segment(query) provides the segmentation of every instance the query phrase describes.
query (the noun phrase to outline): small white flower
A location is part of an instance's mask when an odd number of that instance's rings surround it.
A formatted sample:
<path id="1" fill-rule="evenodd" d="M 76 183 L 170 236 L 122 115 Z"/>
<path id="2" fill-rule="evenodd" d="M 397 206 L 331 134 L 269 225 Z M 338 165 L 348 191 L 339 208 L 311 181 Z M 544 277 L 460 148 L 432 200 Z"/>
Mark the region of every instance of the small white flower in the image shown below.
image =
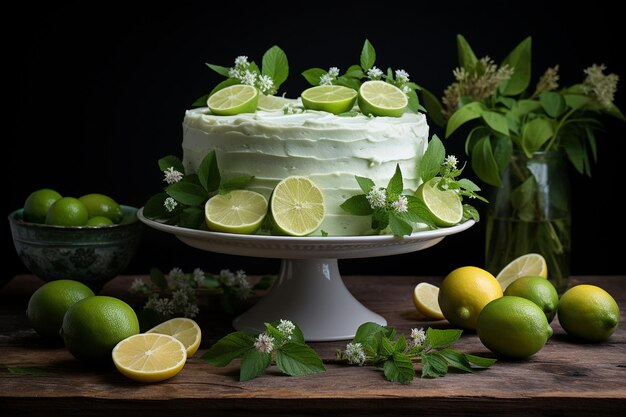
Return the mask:
<path id="1" fill-rule="evenodd" d="M 401 89 L 403 93 L 408 94 L 412 89 L 408 86 L 405 85 L 404 87 L 403 85 Z"/>
<path id="2" fill-rule="evenodd" d="M 330 67 L 328 71 L 328 75 L 334 78 L 338 77 L 340 72 L 338 68 L 336 67 Z"/>
<path id="3" fill-rule="evenodd" d="M 164 181 L 170 184 L 176 183 L 182 180 L 183 176 L 183 174 L 179 171 L 175 170 L 174 167 L 168 167 L 164 172 Z"/>
<path id="4" fill-rule="evenodd" d="M 272 91 L 274 88 L 274 84 L 273 80 L 270 76 L 266 75 L 260 75 L 258 79 L 258 85 L 261 92 L 265 94 Z"/>
<path id="5" fill-rule="evenodd" d="M 240 80 L 241 80 L 242 84 L 245 84 L 253 86 L 255 85 L 257 78 L 257 74 L 248 70 L 246 70 Z"/>
<path id="6" fill-rule="evenodd" d="M 409 75 L 405 70 L 401 69 L 397 70 L 395 72 L 396 81 L 397 81 L 403 84 L 409 82 Z"/>
<path id="7" fill-rule="evenodd" d="M 147 290 L 147 286 L 144 281 L 139 278 L 135 278 L 132 283 L 130 289 L 131 292 L 140 293 L 146 292 Z"/>
<path id="8" fill-rule="evenodd" d="M 242 77 L 242 75 L 240 71 L 233 67 L 234 68 L 230 68 L 228 72 L 228 76 L 231 78 L 241 79 Z"/>
<path id="9" fill-rule="evenodd" d="M 379 80 L 383 76 L 383 72 L 375 66 L 374 66 L 367 71 L 367 76 L 372 80 Z"/>
<path id="10" fill-rule="evenodd" d="M 167 198 L 166 198 L 164 202 L 164 206 L 168 212 L 172 212 L 176 207 L 179 204 L 173 198 L 169 197 Z"/>
<path id="11" fill-rule="evenodd" d="M 199 285 L 203 283 L 204 282 L 205 274 L 203 270 L 199 268 L 195 268 L 193 272 L 193 278 L 197 285 L 198 284 Z"/>
<path id="12" fill-rule="evenodd" d="M 229 287 L 231 287 L 235 285 L 235 276 L 231 271 L 227 269 L 224 269 L 220 271 L 219 280 L 225 285 Z"/>
<path id="13" fill-rule="evenodd" d="M 373 187 L 366 196 L 366 198 L 373 209 L 385 207 L 386 203 L 386 189 L 381 187 Z"/>
<path id="14" fill-rule="evenodd" d="M 398 213 L 406 213 L 408 210 L 408 201 L 406 196 L 400 195 L 397 200 L 391 203 L 392 208 Z"/>
<path id="15" fill-rule="evenodd" d="M 320 78 L 319 84 L 320 86 L 325 85 L 332 85 L 333 77 L 329 74 L 323 74 Z"/>
<path id="16" fill-rule="evenodd" d="M 236 57 L 235 62 L 235 66 L 237 67 L 241 67 L 246 68 L 249 66 L 248 57 L 243 55 L 241 56 Z"/>
<path id="17" fill-rule="evenodd" d="M 159 298 L 155 295 L 151 297 L 146 303 L 144 308 L 153 310 L 163 317 L 167 318 L 174 314 L 174 309 L 172 304 L 170 300 L 166 298 Z"/>
<path id="18" fill-rule="evenodd" d="M 169 278 L 174 281 L 181 281 L 185 279 L 186 278 L 184 272 L 179 268 L 174 267 L 176 268 L 172 268 L 168 274 Z"/>
<path id="19" fill-rule="evenodd" d="M 234 286 L 238 297 L 242 300 L 247 299 L 252 293 L 252 287 L 247 279 L 247 276 L 244 270 L 238 270 L 234 278 Z"/>
<path id="20" fill-rule="evenodd" d="M 414 327 L 411 331 L 410 337 L 413 341 L 414 346 L 418 346 L 422 345 L 426 338 L 426 336 L 425 332 L 422 328 L 418 329 Z"/>
<path id="21" fill-rule="evenodd" d="M 352 364 L 363 365 L 366 359 L 366 356 L 361 343 L 347 343 L 345 353 L 348 363 Z"/>
<path id="22" fill-rule="evenodd" d="M 281 319 L 279 324 L 278 324 L 276 328 L 281 334 L 291 340 L 291 336 L 295 330 L 295 326 L 291 321 L 287 320 Z"/>
<path id="23" fill-rule="evenodd" d="M 259 334 L 254 343 L 255 348 L 259 351 L 263 353 L 271 353 L 274 348 L 274 338 L 264 333 Z"/>
<path id="24" fill-rule="evenodd" d="M 448 155 L 445 159 L 444 164 L 452 168 L 456 168 L 457 166 L 458 161 L 456 157 L 453 155 Z"/>

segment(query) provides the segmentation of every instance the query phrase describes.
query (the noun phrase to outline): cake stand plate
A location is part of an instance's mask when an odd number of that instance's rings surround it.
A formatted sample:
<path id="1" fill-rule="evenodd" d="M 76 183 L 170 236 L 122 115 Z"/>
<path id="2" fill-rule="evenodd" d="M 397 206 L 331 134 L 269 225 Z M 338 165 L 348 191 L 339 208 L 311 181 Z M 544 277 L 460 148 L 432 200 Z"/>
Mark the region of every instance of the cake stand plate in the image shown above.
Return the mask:
<path id="1" fill-rule="evenodd" d="M 234 255 L 282 259 L 279 275 L 271 290 L 252 307 L 233 321 L 235 329 L 257 333 L 264 331 L 264 323 L 286 318 L 299 325 L 307 341 L 326 341 L 352 339 L 359 325 L 365 322 L 373 322 L 383 325 L 387 323 L 382 316 L 368 309 L 355 299 L 345 286 L 338 268 L 337 259 L 378 257 L 413 252 L 428 248 L 438 243 L 446 236 L 461 232 L 471 227 L 475 221 L 469 220 L 454 227 L 418 232 L 400 239 L 390 235 L 336 237 L 300 237 L 232 234 L 183 228 L 161 223 L 145 218 L 141 208 L 138 213 L 139 219 L 150 227 L 173 234 L 189 246 L 208 251 Z"/>

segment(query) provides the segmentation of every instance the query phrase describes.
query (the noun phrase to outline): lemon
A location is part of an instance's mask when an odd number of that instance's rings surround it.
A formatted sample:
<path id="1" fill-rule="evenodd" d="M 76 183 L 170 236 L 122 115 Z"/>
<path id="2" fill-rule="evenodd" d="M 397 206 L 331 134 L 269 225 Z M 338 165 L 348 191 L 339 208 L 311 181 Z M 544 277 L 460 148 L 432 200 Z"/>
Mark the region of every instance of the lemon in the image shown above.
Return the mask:
<path id="1" fill-rule="evenodd" d="M 309 109 L 329 112 L 334 114 L 338 114 L 350 111 L 353 107 L 357 99 L 357 92 L 350 88 L 342 86 L 332 85 L 318 86 L 312 87 L 302 92 L 301 96 L 302 102 L 305 108 Z"/>
<path id="2" fill-rule="evenodd" d="M 273 111 L 278 111 L 283 109 L 285 105 L 292 104 L 296 104 L 298 100 L 289 99 L 279 96 L 260 94 L 257 107 L 257 110 L 266 111 L 270 112 Z"/>
<path id="3" fill-rule="evenodd" d="M 234 115 L 244 113 L 252 113 L 256 111 L 259 98 L 259 91 L 254 87 L 249 85 L 237 84 L 220 90 L 211 95 L 207 101 L 207 105 L 212 113 L 216 115 Z"/>
<path id="4" fill-rule="evenodd" d="M 61 332 L 66 348 L 78 359 L 90 362 L 111 361 L 111 352 L 117 343 L 130 336 L 139 333 L 139 326 L 137 316 L 131 307 L 123 301 L 113 297 L 105 296 L 92 296 L 79 301 L 72 305 L 64 317 Z"/>
<path id="5" fill-rule="evenodd" d="M 498 355 L 520 359 L 528 357 L 538 352 L 552 335 L 553 331 L 548 322 L 545 315 L 539 307 L 531 301 L 521 297 L 511 296 L 505 296 L 489 302 L 483 309 L 478 318 L 477 327 L 477 332 L 480 340 L 487 348 Z"/>
<path id="6" fill-rule="evenodd" d="M 152 333 L 145 333 L 131 336 L 119 342 L 113 349 L 111 355 L 116 368 L 127 377 L 140 382 L 156 382 L 168 379 L 178 374 L 184 366 L 187 358 L 186 349 L 180 341 L 173 337 L 168 335 Z"/>
<path id="7" fill-rule="evenodd" d="M 432 215 L 437 226 L 444 227 L 448 227 L 457 224 L 462 220 L 463 214 L 463 209 L 461 200 L 458 194 L 452 190 L 440 190 L 437 185 L 441 178 L 436 177 L 419 186 L 416 194 L 424 203 L 426 207 Z"/>
<path id="8" fill-rule="evenodd" d="M 559 321 L 564 330 L 570 335 L 591 342 L 598 342 L 606 340 L 613 334 L 619 325 L 620 317 L 619 306 L 611 295 L 601 288 L 593 285 L 576 285 L 564 293 L 559 301 L 558 314 Z"/>
<path id="9" fill-rule="evenodd" d="M 197 323 L 193 320 L 188 318 L 175 318 L 160 324 L 149 330 L 147 333 L 155 333 L 164 334 L 172 336 L 181 342 L 186 348 L 187 357 L 192 357 L 199 348 L 201 340 L 201 330 Z"/>
<path id="10" fill-rule="evenodd" d="M 67 227 L 82 226 L 86 225 L 89 217 L 87 207 L 79 200 L 72 197 L 62 197 L 53 204 L 50 207 L 47 213 L 45 223 L 50 225 L 65 226 Z"/>
<path id="11" fill-rule="evenodd" d="M 94 296 L 93 291 L 81 282 L 70 280 L 55 280 L 47 283 L 43 285 L 34 292 L 30 298 L 26 313 L 31 324 L 37 333 L 45 337 L 56 339 L 60 340 L 60 331 L 65 313 L 74 303 L 88 297 Z"/>
<path id="12" fill-rule="evenodd" d="M 518 279 L 511 283 L 504 292 L 504 296 L 518 296 L 530 300 L 540 307 L 546 316 L 548 323 L 551 323 L 556 314 L 558 306 L 558 294 L 554 286 L 546 278 L 539 276 L 526 276 Z"/>
<path id="13" fill-rule="evenodd" d="M 526 276 L 539 276 L 547 278 L 548 272 L 546 262 L 542 255 L 535 253 L 530 253 L 521 256 L 512 261 L 507 265 L 497 274 L 496 278 L 504 291 L 513 282 L 519 278 Z"/>
<path id="14" fill-rule="evenodd" d="M 309 178 L 301 176 L 291 176 L 281 181 L 275 188 L 270 199 L 270 211 L 273 223 L 279 232 L 289 235 L 296 236 L 304 236 L 312 233 L 319 228 L 324 218 L 325 213 L 324 198 L 322 191 Z"/>
<path id="15" fill-rule="evenodd" d="M 209 230 L 230 233 L 248 234 L 253 233 L 260 227 L 267 213 L 268 203 L 266 198 L 261 194 L 252 191 L 244 190 L 234 190 L 224 195 L 219 194 L 210 198 L 205 205 L 205 216 L 207 225 Z"/>
<path id="16" fill-rule="evenodd" d="M 90 227 L 100 227 L 113 225 L 114 223 L 112 220 L 106 217 L 101 216 L 97 216 L 89 219 L 85 225 L 85 226 Z"/>
<path id="17" fill-rule="evenodd" d="M 367 81 L 360 86 L 358 100 L 359 107 L 362 113 L 377 116 L 398 117 L 402 116 L 408 103 L 406 95 L 398 88 L 393 85 L 383 81 Z"/>
<path id="18" fill-rule="evenodd" d="M 494 299 L 502 297 L 503 293 L 499 284 L 492 274 L 483 269 L 471 266 L 466 266 L 454 270 L 445 277 L 440 287 L 438 299 L 439 305 L 444 316 L 452 324 L 467 329 L 475 329 L 478 317 L 484 306 Z"/>
<path id="19" fill-rule="evenodd" d="M 41 223 L 45 223 L 47 213 L 50 207 L 58 200 L 63 197 L 56 191 L 49 189 L 41 189 L 36 191 L 35 191 L 28 196 L 24 204 L 23 219 L 28 222 Z"/>
<path id="20" fill-rule="evenodd" d="M 421 282 L 414 287 L 413 299 L 416 309 L 425 316 L 434 319 L 443 319 L 445 318 L 439 306 L 438 298 L 439 292 L 439 288 L 429 283 Z"/>
<path id="21" fill-rule="evenodd" d="M 107 195 L 93 193 L 80 197 L 79 199 L 87 208 L 90 219 L 94 217 L 105 217 L 109 219 L 114 223 L 120 223 L 124 216 L 121 206 L 113 199 Z"/>

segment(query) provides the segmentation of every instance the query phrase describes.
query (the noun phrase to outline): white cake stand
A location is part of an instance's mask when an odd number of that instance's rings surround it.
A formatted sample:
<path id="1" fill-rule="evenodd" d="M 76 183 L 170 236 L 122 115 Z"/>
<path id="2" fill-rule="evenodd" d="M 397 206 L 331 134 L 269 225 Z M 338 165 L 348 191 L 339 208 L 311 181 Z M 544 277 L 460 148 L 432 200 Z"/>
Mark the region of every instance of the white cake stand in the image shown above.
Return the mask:
<path id="1" fill-rule="evenodd" d="M 365 322 L 375 322 L 382 325 L 388 324 L 384 318 L 363 306 L 345 287 L 338 268 L 338 259 L 375 257 L 408 253 L 428 248 L 438 243 L 446 236 L 461 232 L 471 227 L 475 222 L 470 220 L 456 226 L 429 231 L 417 232 L 400 239 L 390 235 L 335 237 L 300 237 L 232 234 L 190 229 L 168 225 L 145 218 L 141 208 L 138 213 L 139 219 L 150 227 L 175 235 L 183 242 L 193 247 L 208 251 L 234 255 L 282 259 L 279 275 L 270 292 L 258 301 L 254 306 L 234 320 L 233 324 L 236 329 L 256 333 L 265 330 L 264 323 L 284 319 L 292 320 L 299 325 L 308 341 L 326 341 L 352 339 L 359 325 Z"/>

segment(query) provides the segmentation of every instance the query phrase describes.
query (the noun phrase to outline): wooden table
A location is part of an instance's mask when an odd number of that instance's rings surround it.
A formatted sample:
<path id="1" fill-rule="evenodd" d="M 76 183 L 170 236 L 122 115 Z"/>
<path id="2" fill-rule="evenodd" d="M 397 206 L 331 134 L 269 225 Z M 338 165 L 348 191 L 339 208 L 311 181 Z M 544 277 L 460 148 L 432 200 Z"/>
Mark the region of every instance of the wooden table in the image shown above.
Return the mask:
<path id="1" fill-rule="evenodd" d="M 626 415 L 626 276 L 596 277 L 579 277 L 572 280 L 572 285 L 584 282 L 598 285 L 609 291 L 619 303 L 622 317 L 619 330 L 606 342 L 599 344 L 576 344 L 567 337 L 556 319 L 553 323 L 554 335 L 539 353 L 524 361 L 500 361 L 491 368 L 471 374 L 453 372 L 439 379 L 417 379 L 407 386 L 384 381 L 381 370 L 371 367 L 350 367 L 327 362 L 326 373 L 297 378 L 282 376 L 272 367 L 268 373 L 254 380 L 242 383 L 238 381 L 238 367 L 215 368 L 203 362 L 200 357 L 205 349 L 229 330 L 229 317 L 218 311 L 203 311 L 199 320 L 204 333 L 201 349 L 174 379 L 153 385 L 134 383 L 112 369 L 92 369 L 75 360 L 64 348 L 47 346 L 30 328 L 24 313 L 29 295 L 42 283 L 36 277 L 20 276 L 14 278 L 0 293 L 0 378 L 0 416 L 42 415 L 139 415 L 224 415 L 247 416 L 274 415 L 435 415 L 615 415 Z M 412 301 L 412 289 L 417 282 L 425 280 L 437 284 L 442 278 L 424 277 L 376 277 L 354 276 L 345 278 L 346 284 L 357 298 L 370 308 L 384 315 L 392 326 L 406 334 L 413 327 L 448 327 L 445 321 L 426 322 L 416 317 Z M 100 293 L 130 299 L 127 290 L 133 277 L 126 276 L 117 278 L 106 285 Z M 455 347 L 465 352 L 489 356 L 475 334 L 466 333 Z M 345 342 L 311 343 L 325 361 L 334 358 L 334 349 L 345 347 Z M 28 366 L 46 370 L 47 376 L 20 376 L 8 372 L 6 366 Z"/>

